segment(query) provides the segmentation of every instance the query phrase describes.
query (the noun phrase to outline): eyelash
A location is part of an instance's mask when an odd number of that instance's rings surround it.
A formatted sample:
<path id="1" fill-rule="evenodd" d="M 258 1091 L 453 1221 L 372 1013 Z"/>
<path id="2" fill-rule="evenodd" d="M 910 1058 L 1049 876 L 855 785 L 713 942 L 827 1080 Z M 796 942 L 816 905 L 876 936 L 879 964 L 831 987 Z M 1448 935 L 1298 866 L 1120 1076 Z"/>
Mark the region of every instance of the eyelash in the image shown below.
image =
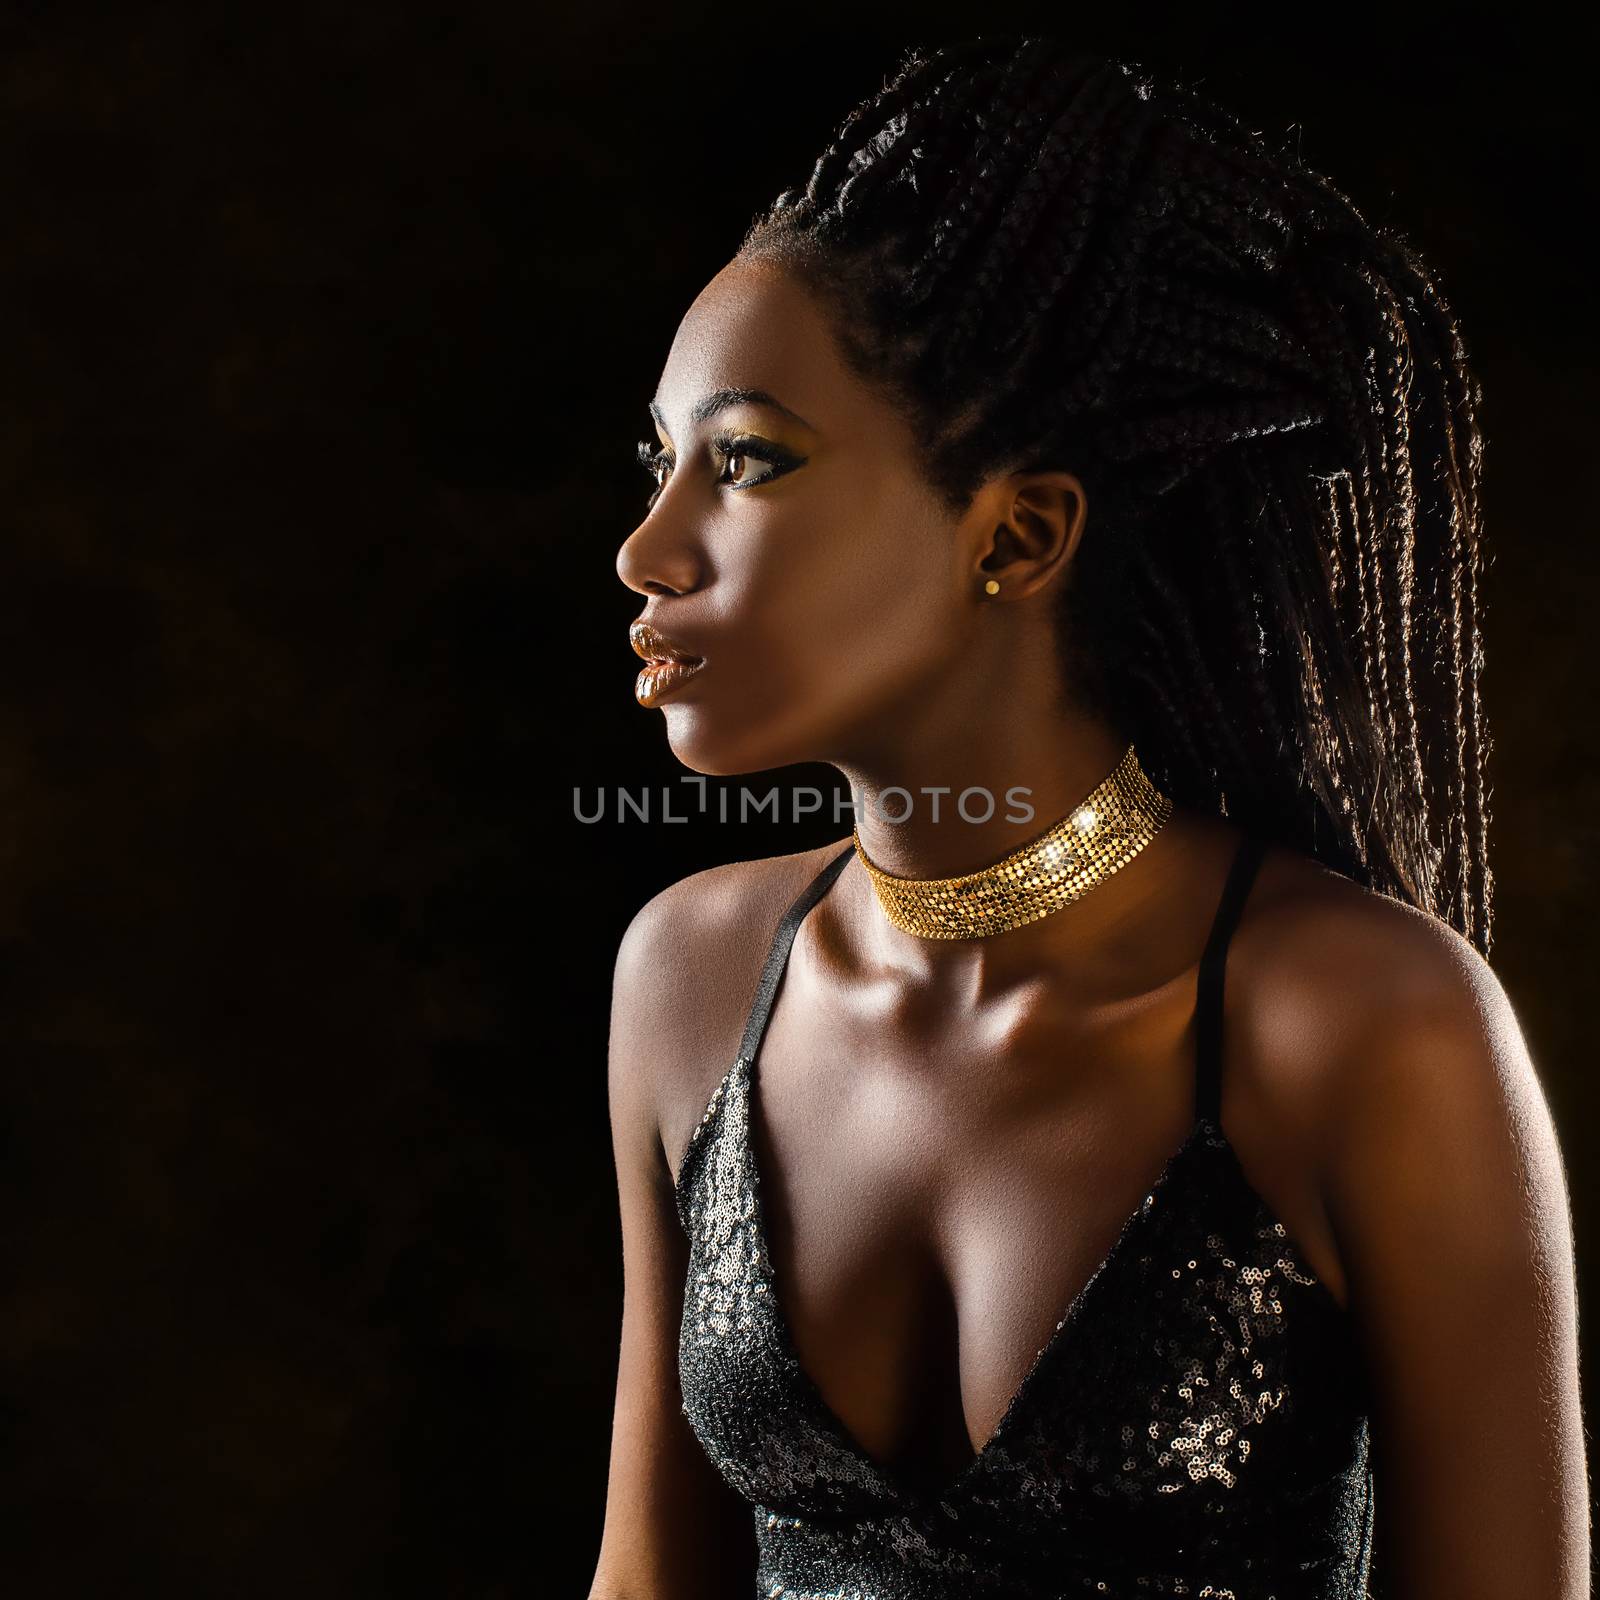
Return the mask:
<path id="1" fill-rule="evenodd" d="M 724 458 L 741 457 L 766 463 L 776 469 L 751 483 L 725 485 L 734 490 L 750 489 L 770 482 L 802 463 L 802 459 L 756 436 L 733 433 L 719 433 L 710 440 L 712 450 Z M 654 447 L 649 441 L 639 440 L 635 446 L 636 460 L 654 479 L 663 465 L 672 461 L 671 452 Z M 650 496 L 648 504 L 653 505 L 665 485 L 658 480 L 655 490 Z"/>

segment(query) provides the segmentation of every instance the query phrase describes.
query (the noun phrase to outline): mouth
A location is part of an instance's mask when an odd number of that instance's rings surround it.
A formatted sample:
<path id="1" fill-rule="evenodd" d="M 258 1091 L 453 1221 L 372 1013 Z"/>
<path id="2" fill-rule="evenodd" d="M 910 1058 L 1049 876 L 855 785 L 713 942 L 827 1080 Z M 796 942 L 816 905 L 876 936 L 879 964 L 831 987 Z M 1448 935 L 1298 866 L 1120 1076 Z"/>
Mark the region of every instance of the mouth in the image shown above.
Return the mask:
<path id="1" fill-rule="evenodd" d="M 650 624 L 636 621 L 629 629 L 630 645 L 646 664 L 636 678 L 635 693 L 638 703 L 651 708 L 705 667 L 705 660 L 662 634 Z"/>

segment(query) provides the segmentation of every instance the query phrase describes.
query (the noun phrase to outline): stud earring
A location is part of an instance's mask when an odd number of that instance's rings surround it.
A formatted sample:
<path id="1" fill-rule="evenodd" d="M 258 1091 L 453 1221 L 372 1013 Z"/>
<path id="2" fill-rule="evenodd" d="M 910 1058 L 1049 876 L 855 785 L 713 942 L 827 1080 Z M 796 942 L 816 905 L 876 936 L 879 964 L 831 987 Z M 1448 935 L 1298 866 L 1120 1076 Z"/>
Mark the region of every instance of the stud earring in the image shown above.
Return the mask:
<path id="1" fill-rule="evenodd" d="M 991 579 L 985 583 L 985 593 L 992 596 L 998 593 L 1000 589 L 1000 585 L 997 580 Z"/>

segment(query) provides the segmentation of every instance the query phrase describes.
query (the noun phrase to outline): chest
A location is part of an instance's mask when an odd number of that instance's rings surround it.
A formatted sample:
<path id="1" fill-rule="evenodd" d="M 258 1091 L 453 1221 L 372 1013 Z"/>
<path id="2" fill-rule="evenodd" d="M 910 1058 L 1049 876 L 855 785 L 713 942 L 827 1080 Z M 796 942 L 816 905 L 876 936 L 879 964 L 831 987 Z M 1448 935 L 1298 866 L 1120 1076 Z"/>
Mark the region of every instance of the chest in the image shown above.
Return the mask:
<path id="1" fill-rule="evenodd" d="M 955 1025 L 900 1018 L 859 1032 L 818 1005 L 788 1006 L 767 1033 L 747 1109 L 750 1164 L 761 1186 L 764 1238 L 798 1358 L 857 1439 L 877 1458 L 936 1474 L 968 1461 L 989 1437 L 1038 1353 L 1194 1124 L 1190 1018 L 1180 999 L 1145 996 L 1139 1005 L 1064 1018 L 1037 1001 Z"/>
<path id="2" fill-rule="evenodd" d="M 685 1158 L 678 1200 L 691 1249 L 679 1348 L 685 1411 L 715 1464 L 732 1485 L 757 1504 L 815 1516 L 903 1511 L 956 1518 L 1011 1507 L 1047 1530 L 1068 1527 L 1100 1498 L 1146 1506 L 1176 1528 L 1187 1524 L 1183 1507 L 1222 1506 L 1247 1496 L 1216 1497 L 1244 1482 L 1266 1495 L 1285 1464 L 1320 1460 L 1321 1440 L 1339 1435 L 1337 1343 L 1329 1344 L 1339 1313 L 1239 1171 L 1219 1130 L 1202 1120 L 1174 1153 L 1032 1359 L 987 1436 L 946 1457 L 885 1455 L 858 1432 L 801 1357 L 786 1317 L 787 1298 L 767 1244 L 763 1185 L 749 1139 L 752 1075 L 742 1057 L 722 1082 Z"/>

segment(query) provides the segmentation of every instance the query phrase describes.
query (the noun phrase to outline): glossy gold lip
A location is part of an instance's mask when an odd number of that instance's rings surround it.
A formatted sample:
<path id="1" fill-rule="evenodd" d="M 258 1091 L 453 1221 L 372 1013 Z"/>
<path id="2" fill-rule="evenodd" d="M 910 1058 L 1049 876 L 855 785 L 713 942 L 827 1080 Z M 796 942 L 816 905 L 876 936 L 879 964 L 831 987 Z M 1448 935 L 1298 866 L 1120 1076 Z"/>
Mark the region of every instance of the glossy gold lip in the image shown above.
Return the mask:
<path id="1" fill-rule="evenodd" d="M 649 624 L 635 621 L 629 628 L 630 643 L 636 654 L 649 663 L 673 663 L 688 666 L 702 665 L 705 659 L 693 654 L 674 643 Z"/>
<path id="2" fill-rule="evenodd" d="M 653 660 L 642 667 L 635 680 L 635 693 L 638 703 L 651 709 L 669 696 L 682 684 L 699 674 L 705 663 Z"/>

